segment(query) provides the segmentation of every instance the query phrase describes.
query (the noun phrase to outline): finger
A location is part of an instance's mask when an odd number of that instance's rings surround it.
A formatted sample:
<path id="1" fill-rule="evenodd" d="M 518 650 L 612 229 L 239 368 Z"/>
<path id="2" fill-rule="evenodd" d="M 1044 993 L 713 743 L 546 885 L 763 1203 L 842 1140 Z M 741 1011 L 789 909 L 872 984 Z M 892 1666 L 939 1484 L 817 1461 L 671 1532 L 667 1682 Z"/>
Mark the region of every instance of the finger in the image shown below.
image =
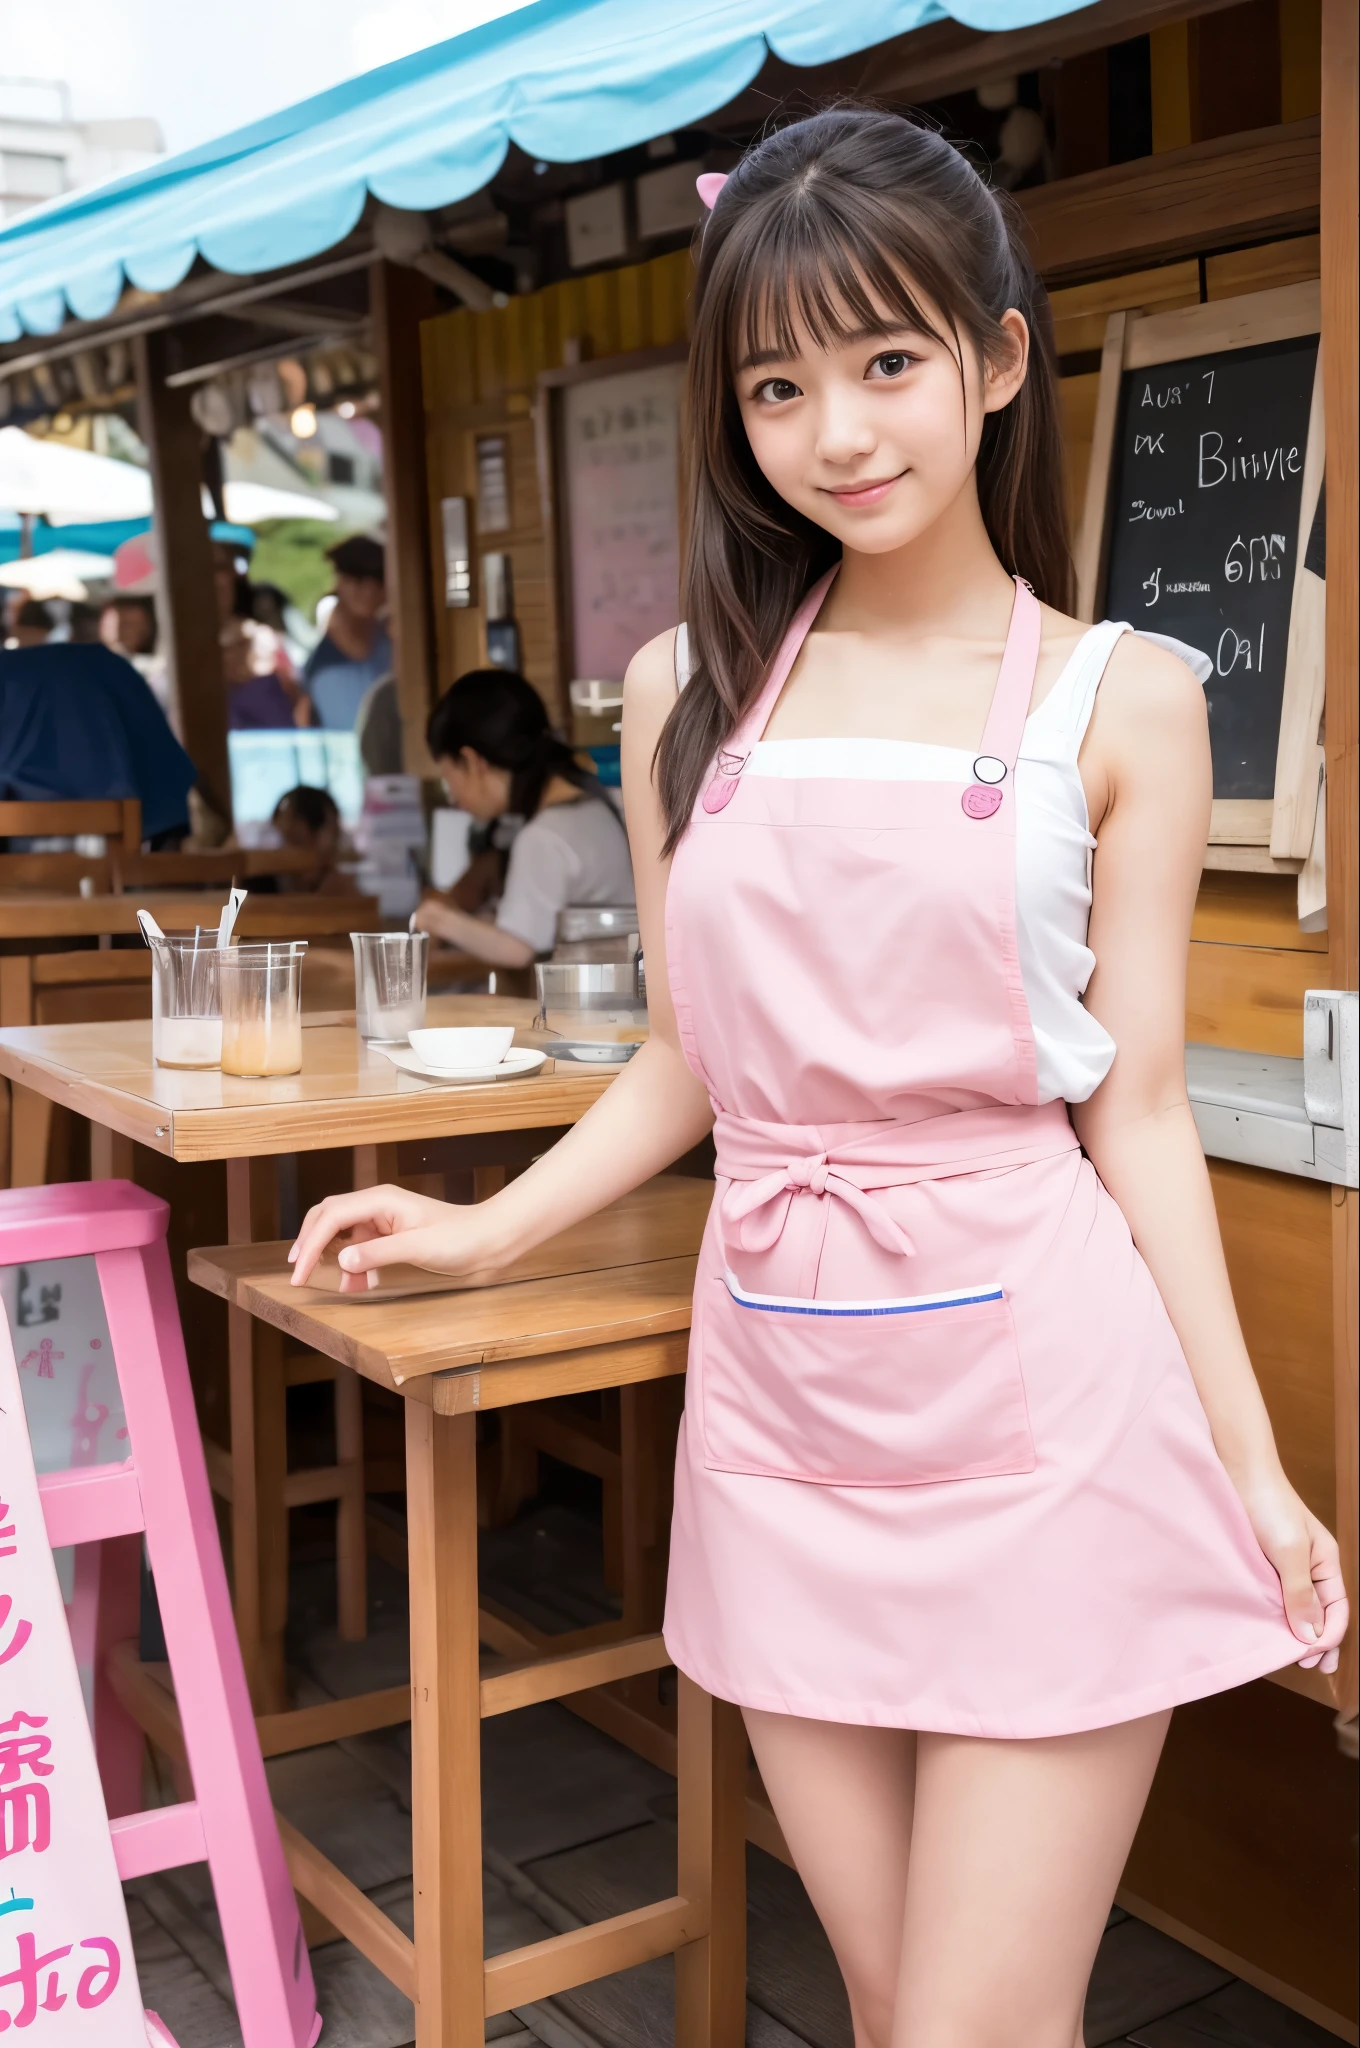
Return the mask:
<path id="1" fill-rule="evenodd" d="M 437 1228 L 424 1227 L 394 1232 L 347 1245 L 338 1255 L 342 1273 L 353 1276 L 375 1274 L 378 1269 L 395 1264 L 410 1263 L 436 1272 L 449 1270 L 447 1249 L 441 1242 L 441 1233 Z"/>
<path id="2" fill-rule="evenodd" d="M 368 1189 L 341 1196 L 329 1197 L 308 1215 L 292 1251 L 293 1284 L 304 1285 L 326 1247 L 338 1234 L 366 1227 L 381 1232 L 390 1227 L 390 1202 L 387 1189 Z"/>
<path id="3" fill-rule="evenodd" d="M 1287 1619 L 1293 1634 L 1311 1650 L 1317 1647 L 1325 1612 L 1310 1575 L 1310 1548 L 1305 1542 L 1290 1542 L 1272 1559 L 1280 1578 Z"/>

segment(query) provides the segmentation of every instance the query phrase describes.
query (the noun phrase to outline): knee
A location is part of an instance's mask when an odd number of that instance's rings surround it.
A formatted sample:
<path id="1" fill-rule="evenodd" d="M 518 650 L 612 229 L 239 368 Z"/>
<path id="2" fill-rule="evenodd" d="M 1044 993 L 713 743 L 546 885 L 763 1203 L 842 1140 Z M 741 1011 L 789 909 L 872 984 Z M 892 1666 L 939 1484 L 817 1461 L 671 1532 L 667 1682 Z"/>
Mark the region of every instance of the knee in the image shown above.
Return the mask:
<path id="1" fill-rule="evenodd" d="M 855 2048 L 892 2048 L 894 2025 L 895 1987 L 856 1985 L 849 1992 Z"/>

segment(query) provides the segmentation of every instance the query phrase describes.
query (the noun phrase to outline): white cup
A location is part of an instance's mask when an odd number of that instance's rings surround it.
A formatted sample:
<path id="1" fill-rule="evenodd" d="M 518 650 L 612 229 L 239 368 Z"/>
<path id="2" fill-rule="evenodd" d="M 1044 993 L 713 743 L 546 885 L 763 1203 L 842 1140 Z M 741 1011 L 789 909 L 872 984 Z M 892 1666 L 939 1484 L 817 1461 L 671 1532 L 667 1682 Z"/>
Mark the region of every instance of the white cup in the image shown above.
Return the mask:
<path id="1" fill-rule="evenodd" d="M 427 1066 L 449 1072 L 498 1065 L 510 1050 L 514 1037 L 514 1026 L 506 1027 L 427 1027 L 409 1031 L 409 1042 L 420 1060 Z"/>

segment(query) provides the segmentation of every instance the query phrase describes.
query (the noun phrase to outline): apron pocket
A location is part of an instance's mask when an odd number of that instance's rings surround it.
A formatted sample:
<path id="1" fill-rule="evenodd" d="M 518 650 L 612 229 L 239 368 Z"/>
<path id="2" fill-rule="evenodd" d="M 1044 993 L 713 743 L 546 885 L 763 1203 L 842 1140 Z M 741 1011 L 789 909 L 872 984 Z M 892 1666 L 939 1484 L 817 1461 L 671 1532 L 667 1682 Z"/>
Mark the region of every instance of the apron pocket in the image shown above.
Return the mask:
<path id="1" fill-rule="evenodd" d="M 730 1278 L 711 1278 L 702 1292 L 698 1322 L 698 1377 L 705 1464 L 711 1469 L 842 1486 L 899 1486 L 1030 1472 L 1036 1463 L 1015 1331 L 1008 1302 L 999 1286 L 891 1302 L 856 1303 L 779 1299 L 748 1294 Z"/>

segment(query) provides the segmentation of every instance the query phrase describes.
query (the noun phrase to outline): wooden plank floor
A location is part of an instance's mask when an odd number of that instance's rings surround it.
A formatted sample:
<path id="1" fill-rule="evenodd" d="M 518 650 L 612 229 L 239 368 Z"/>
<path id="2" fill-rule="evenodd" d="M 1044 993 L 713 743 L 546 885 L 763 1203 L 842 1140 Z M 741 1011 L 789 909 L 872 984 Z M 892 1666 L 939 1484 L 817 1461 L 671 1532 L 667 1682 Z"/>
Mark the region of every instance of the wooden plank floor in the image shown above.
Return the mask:
<path id="1" fill-rule="evenodd" d="M 486 1952 L 495 1953 L 665 1895 L 676 1885 L 675 1795 L 671 1778 L 551 1703 L 491 1719 L 483 1727 Z M 1087 2005 L 1087 2048 L 1334 2048 L 1334 2038 L 1117 1908 L 1103 1940 Z M 278 1806 L 409 1932 L 411 1924 L 409 1738 L 403 1727 L 269 1762 L 268 1771 Z M 795 1872 L 754 1847 L 748 1852 L 749 1936 L 747 2048 L 853 2048 L 848 2008 L 830 1949 Z M 143 1994 L 185 2048 L 239 2048 L 226 1963 L 206 1872 L 200 1865 L 127 1886 Z M 615 1611 L 600 1577 L 598 1528 L 569 1505 L 539 1502 L 510 1527 L 482 1537 L 485 1592 L 549 1632 L 605 1619 Z M 370 1561 L 371 1633 L 366 1644 L 340 1644 L 334 1632 L 332 1565 L 304 1557 L 294 1568 L 290 1655 L 301 1702 L 404 1682 L 407 1672 L 406 1581 L 378 1559 Z M 662 2048 L 673 2032 L 674 1967 L 668 1957 L 487 2023 L 487 2038 L 501 2048 Z M 407 2048 L 414 2034 L 412 2007 L 345 1941 L 312 1949 L 326 2048 Z"/>

